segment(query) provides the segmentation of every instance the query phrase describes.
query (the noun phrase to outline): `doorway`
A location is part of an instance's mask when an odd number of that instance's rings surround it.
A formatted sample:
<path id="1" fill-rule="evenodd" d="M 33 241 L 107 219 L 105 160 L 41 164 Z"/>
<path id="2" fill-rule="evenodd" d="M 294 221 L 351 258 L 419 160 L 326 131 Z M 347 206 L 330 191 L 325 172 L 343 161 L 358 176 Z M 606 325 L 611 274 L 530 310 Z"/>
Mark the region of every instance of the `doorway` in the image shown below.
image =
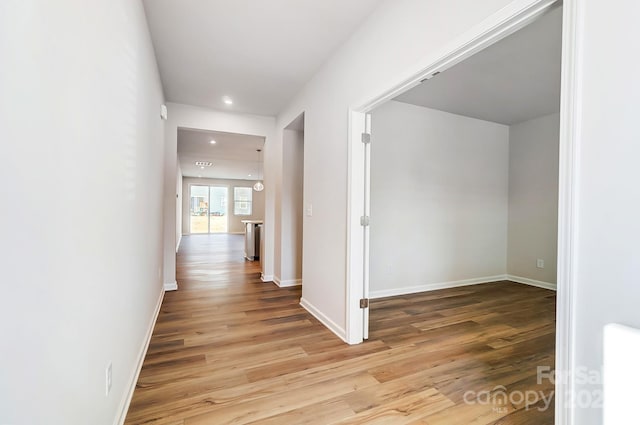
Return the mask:
<path id="1" fill-rule="evenodd" d="M 526 9 L 514 12 L 512 16 L 496 16 L 472 31 L 449 46 L 440 57 L 431 58 L 420 71 L 410 78 L 399 81 L 384 92 L 365 103 L 352 109 L 350 118 L 349 223 L 348 243 L 349 259 L 349 276 L 347 317 L 348 321 L 347 336 L 350 343 L 360 343 L 366 325 L 365 320 L 368 302 L 358 302 L 364 293 L 366 298 L 369 283 L 367 278 L 365 236 L 369 218 L 361 214 L 366 211 L 365 182 L 366 168 L 370 164 L 364 160 L 369 146 L 368 139 L 363 136 L 368 113 L 417 86 L 438 77 L 446 71 L 470 57 L 559 8 L 558 2 L 533 1 Z M 560 374 L 571 369 L 570 347 L 572 347 L 570 312 L 574 302 L 574 278 L 569 267 L 572 258 L 571 243 L 573 237 L 571 219 L 573 200 L 571 196 L 573 186 L 576 138 L 574 132 L 577 110 L 574 85 L 572 79 L 575 75 L 576 42 L 574 38 L 577 20 L 575 7 L 566 12 L 560 11 L 563 23 L 561 45 L 563 50 L 561 64 L 561 102 L 557 117 L 559 124 L 558 150 L 557 215 L 557 273 L 558 287 L 556 367 Z M 562 383 L 557 383 L 555 389 L 557 396 L 557 420 L 564 424 L 568 411 L 562 395 L 568 393 L 569 387 Z M 531 285 L 539 283 L 531 280 L 523 283 Z M 375 212 L 370 222 L 376 222 Z M 535 85 L 535 78 L 528 83 Z M 395 137 L 404 137 L 401 132 Z M 463 285 L 473 282 L 459 282 Z M 547 264 L 539 261 L 534 264 Z M 375 128 L 371 138 L 375 137 Z M 430 260 L 425 257 L 422 261 Z"/>
<path id="2" fill-rule="evenodd" d="M 190 185 L 190 234 L 227 233 L 228 229 L 228 187 L 218 186 Z"/>
<path id="3" fill-rule="evenodd" d="M 424 87 L 455 74 L 455 69 L 505 41 L 518 36 L 543 21 L 548 23 L 542 25 L 543 31 L 549 28 L 549 20 L 558 24 L 552 31 L 556 37 L 553 51 L 557 54 L 557 69 L 552 77 L 558 82 L 552 91 L 558 94 L 562 89 L 564 97 L 571 87 L 566 85 L 560 86 L 560 66 L 564 75 L 571 70 L 561 57 L 564 37 L 569 30 L 563 29 L 563 9 L 560 3 L 541 1 L 509 17 L 501 16 L 492 30 L 468 43 L 454 44 L 448 52 L 432 62 L 421 72 L 410 79 L 405 80 L 359 107 L 351 110 L 350 123 L 349 220 L 348 247 L 349 255 L 348 268 L 349 284 L 347 288 L 349 302 L 347 306 L 348 325 L 347 338 L 351 344 L 360 342 L 367 332 L 369 285 L 369 223 L 377 221 L 376 217 L 369 219 L 370 198 L 369 187 L 371 139 L 375 138 L 375 134 L 371 135 L 371 113 L 389 102 L 415 105 L 434 108 L 434 105 L 422 104 L 412 99 Z M 452 97 L 454 102 L 477 89 L 459 83 L 431 96 L 446 104 Z M 538 80 L 550 81 L 544 74 L 541 79 L 534 73 L 529 80 L 520 83 L 536 96 L 548 94 L 549 88 L 540 85 Z M 498 54 L 485 63 L 486 77 L 500 72 L 500 61 L 506 60 Z M 468 102 L 470 107 L 492 111 L 491 107 L 485 103 L 475 104 Z M 394 136 L 399 141 L 406 135 L 400 127 Z M 562 247 L 564 234 L 559 230 L 557 234 L 558 245 Z M 531 110 L 541 109 L 539 99 L 534 99 Z M 521 65 L 519 71 L 525 71 L 535 60 Z M 560 119 L 560 103 L 557 99 L 555 112 Z M 528 44 L 519 48 L 526 53 L 532 46 Z M 442 106 L 442 110 L 463 115 L 465 111 L 450 111 Z M 420 186 L 414 180 L 408 186 L 416 187 L 419 193 Z M 502 91 L 509 97 L 509 84 L 504 84 L 507 89 Z M 518 90 L 511 98 L 520 99 Z M 533 46 L 535 53 L 540 53 L 539 46 Z M 551 265 L 555 267 L 555 258 L 550 258 Z M 519 110 L 510 119 L 517 119 Z M 406 224 L 406 220 L 395 223 L 401 225 Z M 560 191 L 559 197 L 561 202 L 564 194 Z M 465 284 L 466 279 L 460 279 L 460 284 Z M 493 83 L 490 78 L 484 83 Z M 512 68 L 518 69 L 518 62 Z M 485 90 L 481 83 L 479 90 Z M 565 131 L 560 124 L 560 132 Z M 416 282 L 419 287 L 423 282 Z"/>
<path id="4" fill-rule="evenodd" d="M 283 129 L 282 160 L 282 180 L 281 190 L 277 193 L 276 210 L 276 237 L 275 256 L 276 260 L 274 282 L 281 287 L 298 286 L 303 284 L 303 238 L 304 210 L 304 112 Z"/>
<path id="5" fill-rule="evenodd" d="M 194 234 L 244 234 L 244 220 L 260 221 L 264 220 L 265 206 L 265 191 L 256 189 L 263 189 L 263 164 L 262 151 L 265 142 L 264 137 L 205 130 L 178 128 L 178 174 L 177 226 L 183 236 Z"/>
<path id="6" fill-rule="evenodd" d="M 532 23 L 410 90 L 371 111 L 370 204 L 372 218 L 370 226 L 370 285 L 371 299 L 438 289 L 506 280 L 552 289 L 556 287 L 558 168 L 562 10 L 560 6 L 541 16 Z"/>

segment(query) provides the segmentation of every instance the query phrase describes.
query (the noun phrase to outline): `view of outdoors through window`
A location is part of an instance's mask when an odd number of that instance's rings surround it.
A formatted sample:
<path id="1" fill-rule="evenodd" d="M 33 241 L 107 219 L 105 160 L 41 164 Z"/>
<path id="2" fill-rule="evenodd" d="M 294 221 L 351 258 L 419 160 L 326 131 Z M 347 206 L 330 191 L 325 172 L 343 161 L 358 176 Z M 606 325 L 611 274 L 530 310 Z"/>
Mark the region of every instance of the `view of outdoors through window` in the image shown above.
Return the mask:
<path id="1" fill-rule="evenodd" d="M 234 187 L 234 215 L 243 215 L 247 216 L 252 214 L 252 197 L 253 191 L 251 187 Z"/>
<path id="2" fill-rule="evenodd" d="M 228 188 L 217 186 L 201 186 L 193 185 L 190 189 L 190 233 L 209 233 L 228 232 L 227 209 Z"/>

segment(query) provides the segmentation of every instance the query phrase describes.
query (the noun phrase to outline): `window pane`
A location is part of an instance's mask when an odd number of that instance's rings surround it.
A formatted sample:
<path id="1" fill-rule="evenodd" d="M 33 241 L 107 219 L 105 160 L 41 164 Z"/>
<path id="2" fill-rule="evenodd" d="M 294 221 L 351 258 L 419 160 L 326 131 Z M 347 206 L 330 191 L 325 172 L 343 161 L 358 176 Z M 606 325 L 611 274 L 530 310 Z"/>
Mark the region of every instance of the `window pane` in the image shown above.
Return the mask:
<path id="1" fill-rule="evenodd" d="M 222 187 L 212 186 L 210 189 L 210 233 L 227 232 L 227 199 L 228 187 Z"/>
<path id="2" fill-rule="evenodd" d="M 251 187 L 234 187 L 234 215 L 252 215 L 252 196 L 253 192 Z"/>
<path id="3" fill-rule="evenodd" d="M 207 217 L 209 205 L 208 201 L 209 193 L 209 188 L 206 186 L 191 186 L 190 201 L 190 233 L 208 233 L 209 229 L 208 228 Z"/>

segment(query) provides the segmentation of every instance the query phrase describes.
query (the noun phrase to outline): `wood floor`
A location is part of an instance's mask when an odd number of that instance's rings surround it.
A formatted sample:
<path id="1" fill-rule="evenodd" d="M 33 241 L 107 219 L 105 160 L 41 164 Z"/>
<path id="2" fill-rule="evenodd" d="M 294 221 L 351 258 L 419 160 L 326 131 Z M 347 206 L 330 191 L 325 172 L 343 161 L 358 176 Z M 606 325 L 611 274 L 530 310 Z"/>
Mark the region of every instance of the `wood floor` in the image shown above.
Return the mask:
<path id="1" fill-rule="evenodd" d="M 259 280 L 259 264 L 242 260 L 242 238 L 234 235 L 200 235 L 183 238 L 178 258 L 179 292 L 167 292 L 126 420 L 126 424 L 169 424 L 173 425 L 220 424 L 413 424 L 446 425 L 520 424 L 543 425 L 553 423 L 553 401 L 547 410 L 542 401 L 527 407 L 523 397 L 535 402 L 535 395 L 551 396 L 553 388 L 548 381 L 537 384 L 537 366 L 554 366 L 555 292 L 507 282 L 501 282 L 372 301 L 370 341 L 354 346 L 347 346 L 298 305 L 301 293 L 299 288 L 282 289 Z"/>

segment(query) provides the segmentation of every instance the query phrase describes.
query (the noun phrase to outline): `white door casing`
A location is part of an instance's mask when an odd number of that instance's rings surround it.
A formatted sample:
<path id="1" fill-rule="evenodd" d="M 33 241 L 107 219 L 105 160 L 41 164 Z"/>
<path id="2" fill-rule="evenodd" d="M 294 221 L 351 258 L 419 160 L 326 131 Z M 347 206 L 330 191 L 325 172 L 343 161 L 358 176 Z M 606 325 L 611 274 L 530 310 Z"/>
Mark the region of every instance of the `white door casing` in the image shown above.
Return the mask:
<path id="1" fill-rule="evenodd" d="M 369 150 L 361 141 L 362 133 L 367 132 L 367 113 L 391 99 L 445 70 L 529 24 L 544 13 L 559 5 L 556 0 L 516 0 L 423 61 L 412 73 L 400 75 L 376 95 L 354 105 L 349 112 L 349 154 L 348 185 L 347 250 L 347 310 L 346 331 L 348 344 L 361 343 L 368 335 L 368 310 L 360 309 L 360 298 L 368 298 L 368 229 L 362 226 L 360 220 L 363 215 L 368 215 L 368 199 L 369 193 L 368 170 Z M 576 287 L 575 278 L 575 197 L 578 137 L 580 118 L 580 44 L 582 31 L 581 18 L 582 0 L 563 0 L 563 41 L 561 103 L 559 196 L 558 227 L 558 282 L 556 340 L 556 368 L 558 376 L 570 376 L 568 372 L 574 370 L 574 322 L 573 317 Z M 571 380 L 557 379 L 556 384 L 556 396 L 555 423 L 561 425 L 574 425 L 574 416 L 570 404 L 573 387 Z"/>

